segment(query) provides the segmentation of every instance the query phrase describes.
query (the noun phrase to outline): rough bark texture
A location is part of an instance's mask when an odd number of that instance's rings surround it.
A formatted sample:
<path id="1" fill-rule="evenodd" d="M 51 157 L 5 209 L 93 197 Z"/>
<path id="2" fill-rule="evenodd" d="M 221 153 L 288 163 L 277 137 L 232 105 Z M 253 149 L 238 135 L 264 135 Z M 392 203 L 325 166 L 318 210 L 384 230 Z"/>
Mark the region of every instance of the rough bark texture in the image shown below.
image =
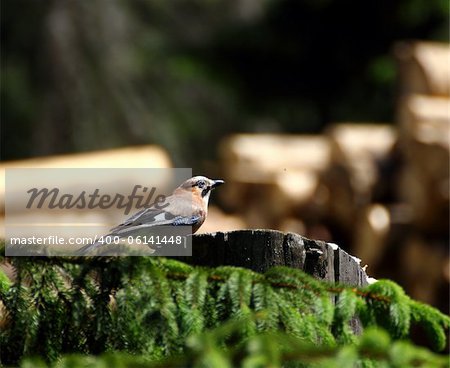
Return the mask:
<path id="1" fill-rule="evenodd" d="M 259 272 L 263 272 L 274 266 L 286 266 L 301 269 L 317 278 L 333 282 L 340 282 L 348 285 L 363 286 L 367 284 L 366 275 L 355 258 L 336 246 L 322 241 L 309 239 L 294 233 L 285 233 L 273 230 L 241 230 L 237 231 L 209 233 L 193 235 L 193 257 L 182 257 L 183 261 L 191 264 L 212 267 L 223 265 L 229 265 L 247 268 Z"/>

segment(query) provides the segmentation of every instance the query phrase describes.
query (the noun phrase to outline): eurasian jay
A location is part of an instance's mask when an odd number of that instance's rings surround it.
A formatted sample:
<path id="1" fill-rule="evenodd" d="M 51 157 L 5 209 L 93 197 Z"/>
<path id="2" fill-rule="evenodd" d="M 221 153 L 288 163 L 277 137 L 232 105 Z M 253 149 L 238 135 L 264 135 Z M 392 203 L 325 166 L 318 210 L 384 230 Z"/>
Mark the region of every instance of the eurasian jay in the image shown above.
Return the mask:
<path id="1" fill-rule="evenodd" d="M 165 198 L 162 206 L 158 206 L 154 204 L 138 212 L 119 225 L 111 229 L 109 234 L 103 237 L 118 237 L 123 238 L 135 233 L 141 229 L 159 226 L 192 226 L 192 234 L 196 232 L 204 222 L 207 216 L 209 198 L 212 190 L 218 186 L 223 184 L 224 180 L 213 180 L 203 176 L 196 176 L 187 180 L 177 187 L 171 195 Z M 84 247 L 78 250 L 78 254 L 87 254 L 104 244 L 99 241 Z"/>

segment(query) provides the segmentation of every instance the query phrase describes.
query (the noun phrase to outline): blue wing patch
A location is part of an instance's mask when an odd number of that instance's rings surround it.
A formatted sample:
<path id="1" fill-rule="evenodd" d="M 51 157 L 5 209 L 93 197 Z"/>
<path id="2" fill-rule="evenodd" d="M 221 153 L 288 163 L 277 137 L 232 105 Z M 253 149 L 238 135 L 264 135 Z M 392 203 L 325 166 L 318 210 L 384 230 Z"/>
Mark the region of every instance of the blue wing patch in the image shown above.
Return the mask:
<path id="1" fill-rule="evenodd" d="M 195 225 L 199 222 L 200 218 L 200 216 L 193 216 L 189 217 L 179 217 L 175 218 L 171 225 L 176 226 L 190 226 Z"/>

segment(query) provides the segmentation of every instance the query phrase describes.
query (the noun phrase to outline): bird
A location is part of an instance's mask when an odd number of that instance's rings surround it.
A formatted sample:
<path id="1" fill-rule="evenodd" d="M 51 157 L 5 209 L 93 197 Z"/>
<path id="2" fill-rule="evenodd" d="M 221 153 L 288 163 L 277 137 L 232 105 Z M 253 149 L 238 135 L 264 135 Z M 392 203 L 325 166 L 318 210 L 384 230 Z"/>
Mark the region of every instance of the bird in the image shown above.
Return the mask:
<path id="1" fill-rule="evenodd" d="M 192 234 L 196 232 L 206 220 L 209 200 L 212 190 L 225 183 L 222 179 L 215 180 L 202 176 L 194 176 L 184 182 L 174 190 L 172 194 L 164 199 L 164 205 L 157 205 L 154 203 L 148 207 L 139 211 L 132 216 L 110 230 L 110 233 L 101 238 L 112 237 L 124 238 L 143 229 L 164 226 L 190 226 Z M 83 247 L 76 252 L 80 255 L 85 255 L 92 252 L 103 245 L 105 243 L 97 241 Z"/>

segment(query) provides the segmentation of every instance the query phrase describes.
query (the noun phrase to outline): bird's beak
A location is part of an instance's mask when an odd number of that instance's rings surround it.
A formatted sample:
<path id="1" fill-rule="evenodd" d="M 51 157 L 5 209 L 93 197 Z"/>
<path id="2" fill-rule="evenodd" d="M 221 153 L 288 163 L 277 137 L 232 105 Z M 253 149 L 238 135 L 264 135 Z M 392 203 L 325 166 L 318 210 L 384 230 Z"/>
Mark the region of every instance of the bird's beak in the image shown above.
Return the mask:
<path id="1" fill-rule="evenodd" d="M 221 185 L 225 183 L 223 180 L 214 180 L 212 185 L 211 186 L 212 189 L 216 188 L 216 187 Z"/>

